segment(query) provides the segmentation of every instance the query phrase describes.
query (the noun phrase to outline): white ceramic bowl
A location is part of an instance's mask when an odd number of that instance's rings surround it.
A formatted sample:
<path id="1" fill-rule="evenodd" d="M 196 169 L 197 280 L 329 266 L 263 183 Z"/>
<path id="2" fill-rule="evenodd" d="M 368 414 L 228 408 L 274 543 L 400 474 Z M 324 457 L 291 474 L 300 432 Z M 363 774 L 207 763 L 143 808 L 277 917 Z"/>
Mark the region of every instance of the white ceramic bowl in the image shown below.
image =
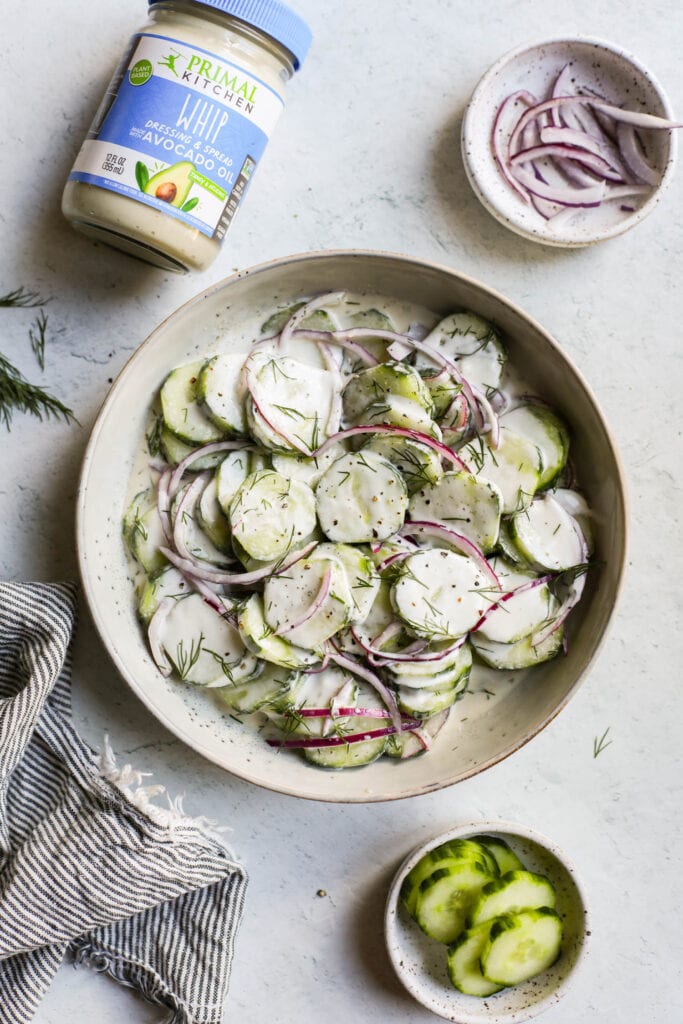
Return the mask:
<path id="1" fill-rule="evenodd" d="M 516 1024 L 537 1015 L 557 1002 L 564 993 L 580 962 L 587 952 L 590 933 L 586 898 L 575 870 L 560 849 L 544 836 L 522 826 L 507 823 L 484 821 L 462 825 L 431 839 L 412 852 L 401 865 L 390 887 L 385 914 L 385 934 L 390 959 L 399 979 L 414 998 L 442 1018 L 460 1024 Z M 561 956 L 551 968 L 527 982 L 483 999 L 464 995 L 451 985 L 448 977 L 446 946 L 426 937 L 399 902 L 400 887 L 407 874 L 427 852 L 447 841 L 481 834 L 492 835 L 505 840 L 520 858 L 527 869 L 546 876 L 554 886 L 557 896 L 557 910 L 563 920 L 564 930 Z"/>
<path id="2" fill-rule="evenodd" d="M 492 128 L 497 110 L 506 97 L 518 90 L 527 90 L 540 99 L 547 98 L 554 80 L 567 63 L 572 62 L 577 83 L 593 90 L 618 105 L 631 102 L 650 113 L 670 119 L 674 117 L 668 98 L 654 76 L 629 52 L 613 44 L 586 37 L 574 37 L 524 45 L 504 55 L 481 79 L 470 100 L 462 125 L 462 154 L 467 175 L 474 192 L 489 212 L 508 228 L 531 240 L 558 247 L 581 247 L 614 237 L 636 225 L 656 207 L 673 175 L 677 148 L 676 132 L 651 130 L 648 135 L 652 161 L 661 175 L 660 184 L 645 196 L 624 200 L 624 204 L 635 207 L 634 212 L 623 211 L 620 201 L 603 203 L 600 207 L 577 211 L 570 220 L 554 228 L 507 184 L 495 161 L 491 147 Z"/>
<path id="3" fill-rule="evenodd" d="M 615 604 L 625 561 L 626 517 L 623 477 L 610 433 L 584 381 L 544 329 L 500 295 L 447 268 L 399 255 L 357 252 L 325 252 L 285 258 L 232 276 L 186 304 L 156 329 L 125 366 L 108 395 L 93 430 L 83 464 L 77 508 L 77 541 L 83 586 L 97 628 L 118 669 L 142 701 L 176 735 L 206 757 L 244 779 L 287 794 L 330 801 L 370 801 L 401 798 L 435 790 L 469 777 L 508 756 L 542 729 L 572 697 L 598 649 Z M 121 521 L 132 463 L 143 437 L 151 403 L 170 368 L 220 349 L 246 348 L 273 307 L 318 293 L 341 289 L 378 292 L 421 304 L 443 315 L 456 308 L 470 308 L 496 323 L 506 337 L 512 363 L 520 366 L 531 387 L 559 410 L 574 430 L 573 455 L 581 484 L 593 508 L 597 557 L 604 565 L 589 576 L 584 597 L 570 619 L 568 656 L 519 674 L 514 686 L 505 681 L 498 700 L 463 699 L 429 754 L 401 763 L 385 757 L 362 769 L 332 772 L 311 767 L 296 755 L 272 751 L 254 731 L 231 720 L 204 691 L 164 679 L 155 668 L 135 612 L 133 589 L 121 532 Z"/>

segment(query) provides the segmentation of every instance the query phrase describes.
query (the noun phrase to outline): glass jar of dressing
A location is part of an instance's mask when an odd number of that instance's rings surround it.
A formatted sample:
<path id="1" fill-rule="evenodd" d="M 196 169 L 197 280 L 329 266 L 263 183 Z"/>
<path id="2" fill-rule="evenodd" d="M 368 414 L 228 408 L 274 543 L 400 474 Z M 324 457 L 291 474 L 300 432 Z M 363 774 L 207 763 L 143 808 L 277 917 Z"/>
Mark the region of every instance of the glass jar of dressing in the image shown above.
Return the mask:
<path id="1" fill-rule="evenodd" d="M 67 181 L 62 200 L 63 215 L 81 232 L 163 268 L 180 271 L 207 269 L 217 254 L 284 105 L 285 85 L 304 59 L 312 37 L 304 20 L 278 0 L 150 0 L 149 21 L 132 39 L 108 89 Z"/>

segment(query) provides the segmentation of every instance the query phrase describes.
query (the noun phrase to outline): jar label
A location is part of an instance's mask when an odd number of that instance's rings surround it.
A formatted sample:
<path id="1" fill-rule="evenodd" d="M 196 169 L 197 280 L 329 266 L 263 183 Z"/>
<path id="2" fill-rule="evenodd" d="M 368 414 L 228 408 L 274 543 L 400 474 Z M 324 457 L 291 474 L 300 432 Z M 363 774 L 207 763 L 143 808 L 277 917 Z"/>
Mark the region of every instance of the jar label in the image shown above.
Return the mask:
<path id="1" fill-rule="evenodd" d="M 180 220 L 209 237 L 223 239 L 285 103 L 271 87 L 250 72 L 207 51 L 164 36 L 143 34 L 134 36 L 128 52 L 117 71 L 72 169 L 70 180 L 89 183 L 132 198 Z"/>

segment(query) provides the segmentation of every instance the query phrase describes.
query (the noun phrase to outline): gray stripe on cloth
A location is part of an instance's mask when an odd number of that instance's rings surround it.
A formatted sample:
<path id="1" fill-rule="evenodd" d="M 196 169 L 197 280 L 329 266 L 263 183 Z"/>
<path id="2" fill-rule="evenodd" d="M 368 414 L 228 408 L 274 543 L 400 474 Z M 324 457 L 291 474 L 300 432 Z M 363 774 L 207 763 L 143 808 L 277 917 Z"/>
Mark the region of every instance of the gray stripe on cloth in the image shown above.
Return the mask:
<path id="1" fill-rule="evenodd" d="M 128 768 L 124 776 L 116 771 L 109 749 L 102 758 L 80 739 L 70 721 L 70 647 L 76 616 L 76 590 L 72 584 L 0 584 L 0 1024 L 28 1024 L 64 957 L 89 965 L 138 990 L 146 999 L 167 1009 L 172 1024 L 221 1024 L 248 875 L 213 832 L 176 810 L 164 811 L 146 804 L 139 774 Z"/>

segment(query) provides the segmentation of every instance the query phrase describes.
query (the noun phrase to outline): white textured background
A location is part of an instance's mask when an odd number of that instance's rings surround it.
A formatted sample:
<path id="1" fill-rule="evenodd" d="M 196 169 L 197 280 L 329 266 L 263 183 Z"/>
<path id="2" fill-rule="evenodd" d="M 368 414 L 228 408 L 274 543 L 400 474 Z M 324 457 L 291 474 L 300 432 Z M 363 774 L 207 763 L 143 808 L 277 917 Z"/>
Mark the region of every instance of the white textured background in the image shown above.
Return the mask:
<path id="1" fill-rule="evenodd" d="M 125 41 L 144 20 L 144 2 L 83 3 L 78 0 L 43 0 L 6 10 L 0 44 L 2 95 L 0 203 L 3 242 L 0 293 L 22 284 L 52 296 L 45 382 L 77 411 L 81 428 L 16 419 L 10 436 L 0 429 L 0 577 L 55 580 L 77 576 L 72 524 L 78 469 L 91 424 L 113 376 L 153 327 L 184 300 L 232 271 L 282 254 L 331 247 L 384 248 L 441 261 L 502 290 L 553 332 L 593 386 L 619 441 L 629 477 L 634 529 L 626 591 L 608 643 L 577 698 L 543 734 L 507 762 L 456 788 L 394 805 L 332 806 L 302 803 L 251 787 L 206 764 L 157 725 L 116 675 L 83 610 L 77 645 L 75 715 L 79 730 L 95 744 L 107 730 L 118 752 L 186 796 L 186 809 L 232 824 L 232 842 L 252 874 L 225 1019 L 243 1024 L 345 1024 L 353 1022 L 427 1024 L 434 1018 L 405 995 L 388 966 L 382 939 L 383 899 L 393 868 L 413 845 L 457 821 L 479 817 L 515 819 L 552 836 L 574 858 L 589 891 L 593 914 L 593 952 L 564 1002 L 545 1015 L 546 1024 L 674 1024 L 683 1019 L 681 707 L 681 320 L 683 167 L 660 208 L 634 232 L 602 246 L 577 253 L 544 249 L 508 233 L 480 207 L 466 184 L 457 139 L 463 108 L 480 75 L 502 52 L 526 40 L 579 32 L 612 40 L 635 52 L 664 84 L 680 117 L 683 112 L 683 8 L 679 1 L 460 0 L 295 1 L 315 32 L 314 49 L 290 91 L 288 108 L 221 257 L 207 274 L 180 279 L 83 240 L 62 221 L 59 206 L 63 182 Z M 62 969 L 38 1015 L 38 1024 L 159 1020 L 158 1012 L 89 971 Z M 30 377 L 40 378 L 26 339 L 32 311 L 0 311 L 0 346 Z M 592 740 L 609 726 L 612 744 L 595 760 Z"/>

